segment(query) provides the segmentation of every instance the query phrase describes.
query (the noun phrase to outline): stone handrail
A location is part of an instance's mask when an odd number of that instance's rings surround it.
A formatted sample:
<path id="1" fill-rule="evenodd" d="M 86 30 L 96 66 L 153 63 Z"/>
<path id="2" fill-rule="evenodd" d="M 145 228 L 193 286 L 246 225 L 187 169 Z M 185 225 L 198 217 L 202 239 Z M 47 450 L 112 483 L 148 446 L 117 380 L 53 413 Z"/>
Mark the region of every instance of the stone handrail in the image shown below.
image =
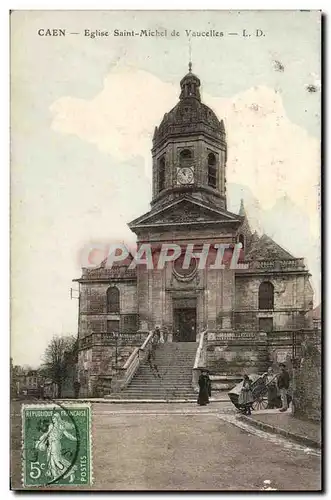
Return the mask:
<path id="1" fill-rule="evenodd" d="M 268 269 L 304 269 L 305 267 L 304 258 L 296 258 L 294 259 L 282 259 L 284 260 L 278 259 L 257 259 L 253 261 L 250 260 L 246 261 L 241 262 L 247 265 L 249 270 L 259 269 L 263 270 Z"/>
<path id="2" fill-rule="evenodd" d="M 249 339 L 256 338 L 259 334 L 261 332 L 249 331 L 216 331 L 214 332 L 208 332 L 208 340 L 213 341 L 226 341 L 230 340 Z"/>
<path id="3" fill-rule="evenodd" d="M 118 367 L 116 376 L 112 379 L 112 390 L 115 392 L 119 391 L 128 386 L 128 385 L 134 376 L 142 362 L 147 358 L 148 352 L 148 348 L 152 341 L 154 335 L 154 331 L 150 331 L 140 348 L 135 348 L 123 366 L 124 367 Z"/>
<path id="4" fill-rule="evenodd" d="M 202 367 L 205 367 L 206 363 L 207 332 L 207 329 L 201 333 L 197 350 L 193 367 L 192 372 L 192 386 L 195 391 L 199 390 L 198 389 L 198 385 L 199 373 Z"/>
<path id="5" fill-rule="evenodd" d="M 129 332 L 120 332 L 116 340 L 114 332 L 95 332 L 88 335 L 79 340 L 79 349 L 83 349 L 88 348 L 95 345 L 119 345 L 117 346 L 126 345 L 135 345 L 139 346 L 148 336 L 149 332 L 140 332 L 135 333 Z"/>
<path id="6" fill-rule="evenodd" d="M 124 266 L 122 267 L 102 267 L 89 269 L 87 268 L 83 268 L 82 277 L 81 279 L 93 279 L 91 278 L 99 279 L 112 277 L 113 278 L 127 278 L 132 279 L 136 278 L 137 272 L 136 274 L 136 269 L 129 269 Z"/>

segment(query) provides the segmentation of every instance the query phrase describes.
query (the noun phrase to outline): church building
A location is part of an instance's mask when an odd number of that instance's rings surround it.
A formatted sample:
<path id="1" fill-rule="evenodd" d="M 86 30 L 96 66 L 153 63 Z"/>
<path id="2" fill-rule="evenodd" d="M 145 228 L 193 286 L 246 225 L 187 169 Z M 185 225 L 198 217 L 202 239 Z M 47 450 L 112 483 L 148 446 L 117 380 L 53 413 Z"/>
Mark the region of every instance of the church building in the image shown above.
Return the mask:
<path id="1" fill-rule="evenodd" d="M 239 215 L 227 210 L 227 140 L 224 122 L 201 99 L 201 81 L 193 72 L 189 64 L 189 71 L 180 82 L 180 94 L 178 104 L 166 113 L 154 132 L 152 148 L 153 172 L 151 210 L 130 222 L 128 227 L 137 235 L 137 244 L 151 244 L 154 256 L 159 253 L 162 243 L 178 244 L 183 250 L 192 245 L 194 255 L 187 269 L 183 267 L 184 253 L 174 261 L 167 262 L 163 269 L 147 269 L 143 264 L 131 269 L 132 256 L 108 269 L 104 262 L 96 268 L 83 268 L 81 277 L 76 280 L 79 284 L 79 352 L 81 380 L 97 379 L 112 374 L 114 350 L 110 337 L 131 339 L 158 326 L 167 328 L 170 342 L 198 342 L 201 332 L 263 332 L 274 335 L 296 328 L 310 328 L 310 312 L 313 306 L 313 295 L 309 273 L 302 258 L 296 258 L 266 235 L 260 236 L 251 230 L 242 200 Z M 214 251 L 209 258 L 216 257 L 217 245 L 229 245 L 231 254 L 236 244 L 241 243 L 239 266 L 225 265 L 223 269 L 199 268 L 199 253 L 207 242 Z M 116 354 L 116 362 L 124 363 L 131 352 L 128 341 Z"/>

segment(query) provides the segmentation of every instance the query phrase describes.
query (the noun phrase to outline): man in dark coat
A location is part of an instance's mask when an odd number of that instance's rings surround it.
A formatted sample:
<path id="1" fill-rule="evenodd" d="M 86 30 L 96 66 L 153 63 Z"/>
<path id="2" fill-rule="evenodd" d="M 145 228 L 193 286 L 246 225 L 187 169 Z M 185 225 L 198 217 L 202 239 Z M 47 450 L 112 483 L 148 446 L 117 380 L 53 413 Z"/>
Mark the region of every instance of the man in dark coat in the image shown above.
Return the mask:
<path id="1" fill-rule="evenodd" d="M 287 410 L 288 408 L 288 392 L 290 380 L 289 374 L 286 368 L 285 364 L 281 363 L 279 366 L 281 371 L 278 377 L 277 384 L 281 399 L 282 403 L 282 407 L 279 411 L 283 412 Z"/>
<path id="2" fill-rule="evenodd" d="M 161 334 L 160 327 L 158 326 L 156 326 L 154 332 L 153 342 L 156 344 L 159 344 L 160 342 Z"/>
<path id="3" fill-rule="evenodd" d="M 157 366 L 155 362 L 155 351 L 152 345 L 151 347 L 148 354 L 147 361 L 154 375 L 155 377 L 155 375 L 159 378 L 161 379 L 161 376 L 158 370 Z"/>
<path id="4" fill-rule="evenodd" d="M 74 389 L 75 399 L 78 399 L 79 397 L 80 388 L 80 384 L 79 380 L 76 379 L 74 382 Z"/>
<path id="5" fill-rule="evenodd" d="M 210 378 L 208 372 L 208 370 L 202 368 L 202 372 L 199 378 L 199 394 L 197 403 L 201 406 L 203 406 L 209 404 L 209 398 L 211 395 L 211 383 Z"/>

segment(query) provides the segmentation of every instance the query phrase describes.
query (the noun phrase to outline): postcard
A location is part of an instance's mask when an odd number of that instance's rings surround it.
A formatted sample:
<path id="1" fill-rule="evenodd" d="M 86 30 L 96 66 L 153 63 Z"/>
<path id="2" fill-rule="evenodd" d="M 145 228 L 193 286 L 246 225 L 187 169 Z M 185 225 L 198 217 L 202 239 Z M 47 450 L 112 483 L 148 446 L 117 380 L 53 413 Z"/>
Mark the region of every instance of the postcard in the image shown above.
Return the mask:
<path id="1" fill-rule="evenodd" d="M 148 491 L 321 491 L 321 343 L 321 41 L 322 15 L 320 11 L 61 11 L 15 10 L 10 13 L 11 43 L 11 488 L 15 490 Z"/>

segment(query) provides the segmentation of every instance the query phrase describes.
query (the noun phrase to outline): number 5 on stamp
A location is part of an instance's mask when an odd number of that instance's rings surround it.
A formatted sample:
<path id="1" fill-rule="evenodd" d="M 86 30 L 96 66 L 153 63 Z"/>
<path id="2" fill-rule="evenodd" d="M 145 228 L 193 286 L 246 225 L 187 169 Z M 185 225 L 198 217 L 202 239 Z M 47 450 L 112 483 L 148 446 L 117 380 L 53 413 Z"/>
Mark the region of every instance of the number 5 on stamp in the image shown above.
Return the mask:
<path id="1" fill-rule="evenodd" d="M 22 478 L 24 487 L 34 487 L 51 485 L 62 486 L 80 486 L 85 487 L 92 484 L 92 456 L 91 433 L 91 408 L 89 404 L 71 404 L 63 405 L 53 404 L 22 405 L 22 431 L 23 465 Z"/>

